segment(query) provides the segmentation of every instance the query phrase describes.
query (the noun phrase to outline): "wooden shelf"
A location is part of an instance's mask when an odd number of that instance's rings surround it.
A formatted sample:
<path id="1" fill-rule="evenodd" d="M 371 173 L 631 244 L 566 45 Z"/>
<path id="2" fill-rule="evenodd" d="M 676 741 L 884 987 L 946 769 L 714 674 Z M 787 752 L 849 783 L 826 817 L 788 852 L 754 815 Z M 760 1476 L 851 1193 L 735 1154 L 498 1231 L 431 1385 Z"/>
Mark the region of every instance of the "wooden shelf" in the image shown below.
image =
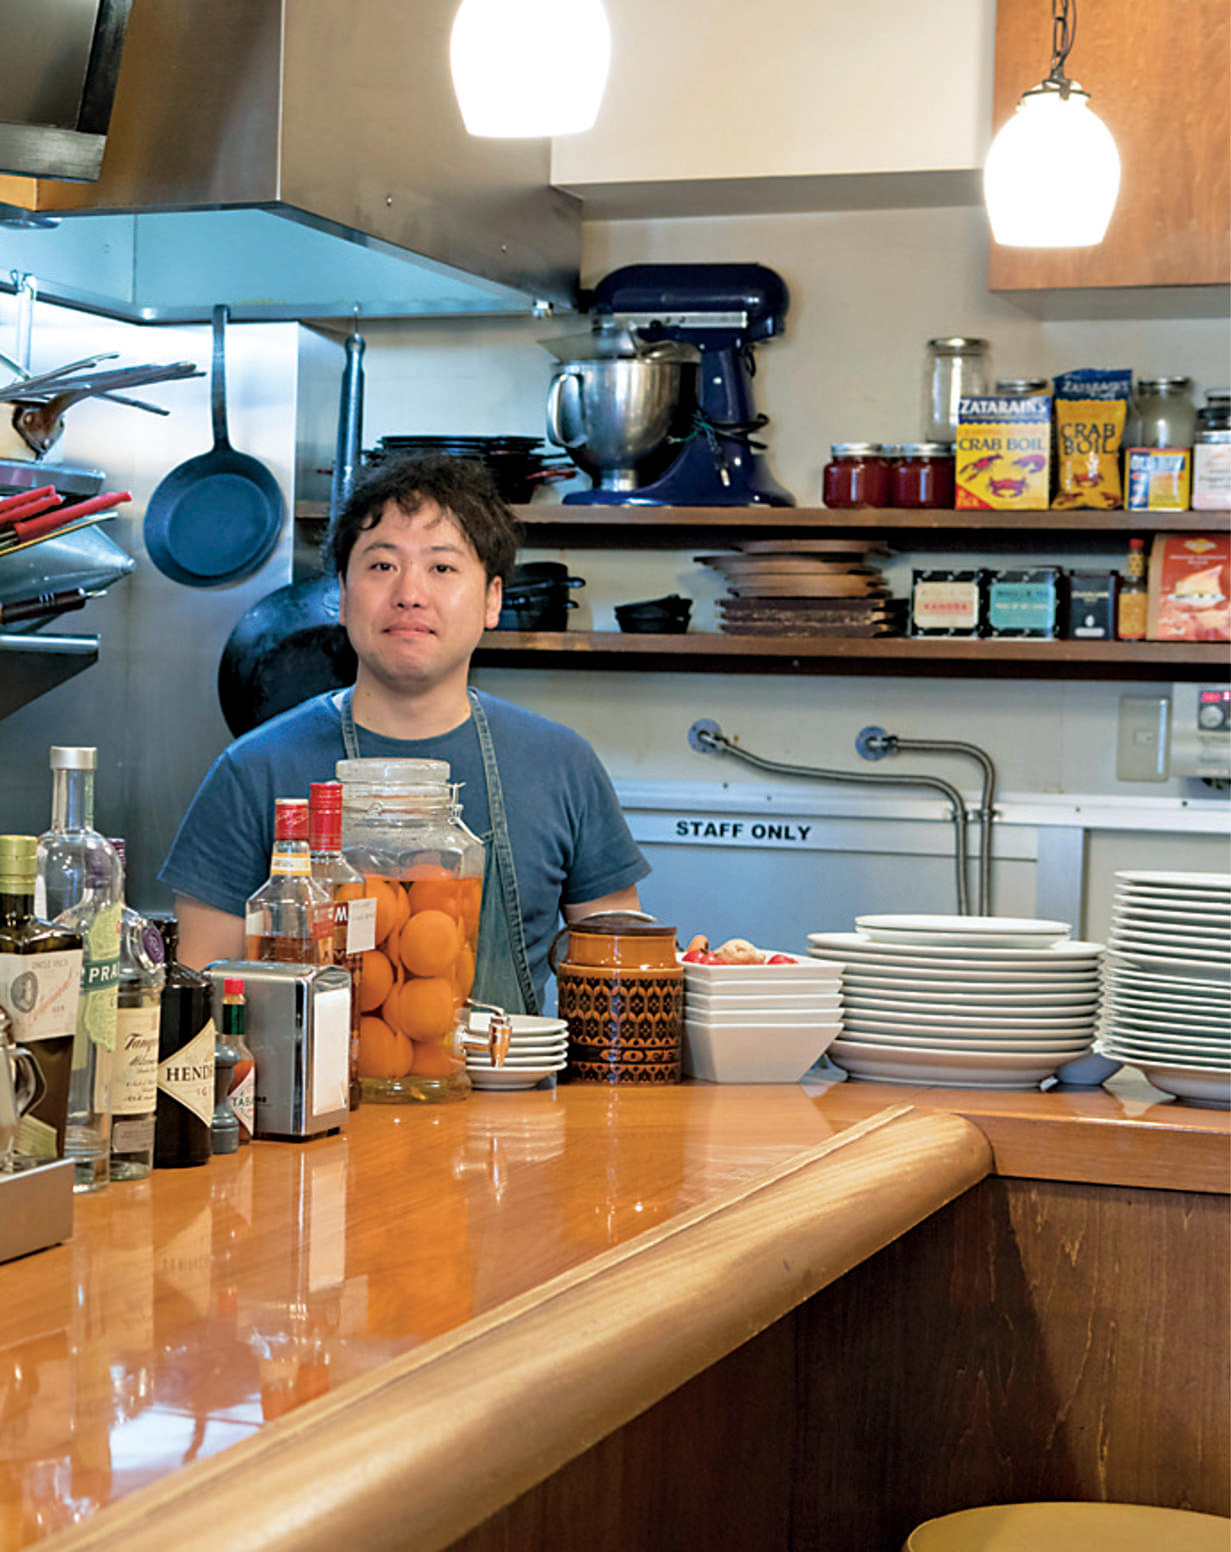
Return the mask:
<path id="1" fill-rule="evenodd" d="M 1052 536 L 1126 542 L 1128 536 L 1193 531 L 1231 533 L 1231 511 L 1167 512 L 1074 510 L 1005 511 L 892 509 L 832 510 L 826 508 L 586 506 L 538 503 L 514 508 L 530 543 L 628 548 L 675 547 L 697 543 L 729 544 L 734 533 L 746 537 L 856 535 L 901 541 L 916 537 L 933 548 L 943 545 L 970 549 L 973 538 L 1001 546 L 1016 541 L 1016 547 L 1053 548 Z"/>
<path id="2" fill-rule="evenodd" d="M 528 632 L 492 631 L 485 634 L 475 655 L 475 666 L 677 672 L 792 672 L 985 677 L 1187 680 L 1226 677 L 1228 653 L 1225 644 L 1054 641 L 1010 639 L 758 637 L 698 632 L 670 635 L 640 635 L 615 632 Z"/>

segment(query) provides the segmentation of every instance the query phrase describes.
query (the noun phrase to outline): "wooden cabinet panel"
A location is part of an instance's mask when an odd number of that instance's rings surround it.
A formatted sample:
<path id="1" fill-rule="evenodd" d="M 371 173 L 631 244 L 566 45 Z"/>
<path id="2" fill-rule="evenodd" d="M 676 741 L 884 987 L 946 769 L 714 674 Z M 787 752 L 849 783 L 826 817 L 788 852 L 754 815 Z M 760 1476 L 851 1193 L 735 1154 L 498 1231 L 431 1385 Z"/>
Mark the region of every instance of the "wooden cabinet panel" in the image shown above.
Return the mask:
<path id="1" fill-rule="evenodd" d="M 1227 0 L 1081 0 L 1076 41 L 1067 72 L 1092 94 L 1092 106 L 1114 135 L 1123 165 L 1119 200 L 1104 243 L 1092 248 L 1045 251 L 991 246 L 989 285 L 993 290 L 1071 287 L 1224 284 L 1231 281 L 1231 59 Z M 994 119 L 997 130 L 1010 117 L 1022 92 L 1046 76 L 1050 58 L 1050 9 L 1045 0 L 997 0 Z M 1081 179 L 1080 167 L 1056 167 L 1056 177 Z"/>

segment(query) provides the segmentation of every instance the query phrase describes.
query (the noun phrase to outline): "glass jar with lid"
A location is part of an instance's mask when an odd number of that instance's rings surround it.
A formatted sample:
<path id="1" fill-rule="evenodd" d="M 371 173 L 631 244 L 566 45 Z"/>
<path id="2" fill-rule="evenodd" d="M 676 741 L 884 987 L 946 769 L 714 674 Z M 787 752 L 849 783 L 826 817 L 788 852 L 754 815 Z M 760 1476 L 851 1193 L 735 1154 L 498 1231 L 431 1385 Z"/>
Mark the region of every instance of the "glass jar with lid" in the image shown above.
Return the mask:
<path id="1" fill-rule="evenodd" d="M 1197 428 L 1212 431 L 1231 430 L 1231 388 L 1210 388 L 1205 391 L 1205 404 L 1197 413 Z"/>
<path id="2" fill-rule="evenodd" d="M 920 442 L 901 444 L 890 466 L 890 505 L 897 508 L 914 509 L 952 509 L 955 497 L 955 467 L 954 446 L 949 443 Z"/>
<path id="3" fill-rule="evenodd" d="M 446 761 L 349 759 L 337 762 L 336 775 L 342 786 L 342 841 L 344 857 L 365 877 L 365 897 L 376 899 L 375 948 L 363 955 L 358 987 L 360 1013 L 359 1070 L 364 1103 L 442 1102 L 464 1098 L 470 1091 L 463 1050 L 467 1005 L 474 979 L 484 860 L 484 845 L 463 823 Z"/>
<path id="4" fill-rule="evenodd" d="M 827 508 L 842 509 L 877 508 L 888 505 L 889 472 L 884 445 L 874 442 L 846 442 L 831 445 L 831 457 L 823 472 L 822 489 L 823 503 Z"/>
<path id="5" fill-rule="evenodd" d="M 951 443 L 956 440 L 960 398 L 987 395 L 990 381 L 989 341 L 981 338 L 953 336 L 928 340 L 924 362 L 922 412 L 923 439 L 930 441 Z"/>
<path id="6" fill-rule="evenodd" d="M 996 397 L 1017 399 L 1033 397 L 1047 394 L 1050 389 L 1050 379 L 1037 377 L 1022 377 L 1018 378 L 999 379 L 995 382 L 994 393 Z"/>
<path id="7" fill-rule="evenodd" d="M 1125 437 L 1125 447 L 1152 449 L 1192 449 L 1196 427 L 1196 412 L 1192 395 L 1192 379 L 1186 376 L 1162 376 L 1139 380 L 1129 413 Z"/>

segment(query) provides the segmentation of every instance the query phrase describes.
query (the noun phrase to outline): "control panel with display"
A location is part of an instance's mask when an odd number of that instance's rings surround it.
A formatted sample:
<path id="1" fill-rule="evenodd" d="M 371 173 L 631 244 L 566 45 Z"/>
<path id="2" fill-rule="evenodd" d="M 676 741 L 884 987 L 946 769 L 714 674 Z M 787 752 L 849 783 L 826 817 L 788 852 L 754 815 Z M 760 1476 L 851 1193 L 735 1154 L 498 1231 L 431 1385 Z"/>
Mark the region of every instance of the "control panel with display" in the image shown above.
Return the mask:
<path id="1" fill-rule="evenodd" d="M 1172 685 L 1171 775 L 1225 780 L 1231 778 L 1231 686 L 1196 683 Z"/>

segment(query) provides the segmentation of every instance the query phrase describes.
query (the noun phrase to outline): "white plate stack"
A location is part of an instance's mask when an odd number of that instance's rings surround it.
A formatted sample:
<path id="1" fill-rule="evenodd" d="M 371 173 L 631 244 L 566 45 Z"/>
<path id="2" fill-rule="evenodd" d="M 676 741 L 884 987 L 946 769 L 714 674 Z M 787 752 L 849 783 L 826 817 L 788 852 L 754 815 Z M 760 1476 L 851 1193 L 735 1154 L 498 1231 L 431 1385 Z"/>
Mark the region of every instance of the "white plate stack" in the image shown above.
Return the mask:
<path id="1" fill-rule="evenodd" d="M 1231 875 L 1143 870 L 1117 871 L 1112 928 L 1104 974 L 1104 998 L 1097 1048 L 1104 1054 L 1140 1069 L 1157 1089 L 1193 1104 L 1231 1109 Z"/>
<path id="2" fill-rule="evenodd" d="M 684 1074 L 708 1081 L 738 1083 L 796 1083 L 829 1047 L 842 1028 L 840 966 L 819 964 L 807 958 L 775 954 L 787 963 L 744 965 L 704 965 L 685 962 L 685 1005 L 682 1065 Z"/>
<path id="3" fill-rule="evenodd" d="M 1071 941 L 1066 922 L 999 917 L 878 915 L 856 917 L 856 933 L 809 933 L 811 956 L 843 963 L 843 1036 L 829 1048 L 831 1061 L 863 1080 L 984 1089 L 1030 1089 L 1088 1054 L 1094 1039 L 1099 996 L 1101 944 Z"/>
<path id="4" fill-rule="evenodd" d="M 508 1052 L 502 1066 L 494 1066 L 489 1051 L 468 1049 L 466 1053 L 467 1072 L 475 1089 L 500 1090 L 527 1090 L 563 1070 L 567 1061 L 567 1024 L 563 1019 L 521 1015 L 510 1015 L 512 1030 Z M 488 1035 L 490 1014 L 476 1012 L 471 1014 L 470 1033 L 472 1039 Z"/>

